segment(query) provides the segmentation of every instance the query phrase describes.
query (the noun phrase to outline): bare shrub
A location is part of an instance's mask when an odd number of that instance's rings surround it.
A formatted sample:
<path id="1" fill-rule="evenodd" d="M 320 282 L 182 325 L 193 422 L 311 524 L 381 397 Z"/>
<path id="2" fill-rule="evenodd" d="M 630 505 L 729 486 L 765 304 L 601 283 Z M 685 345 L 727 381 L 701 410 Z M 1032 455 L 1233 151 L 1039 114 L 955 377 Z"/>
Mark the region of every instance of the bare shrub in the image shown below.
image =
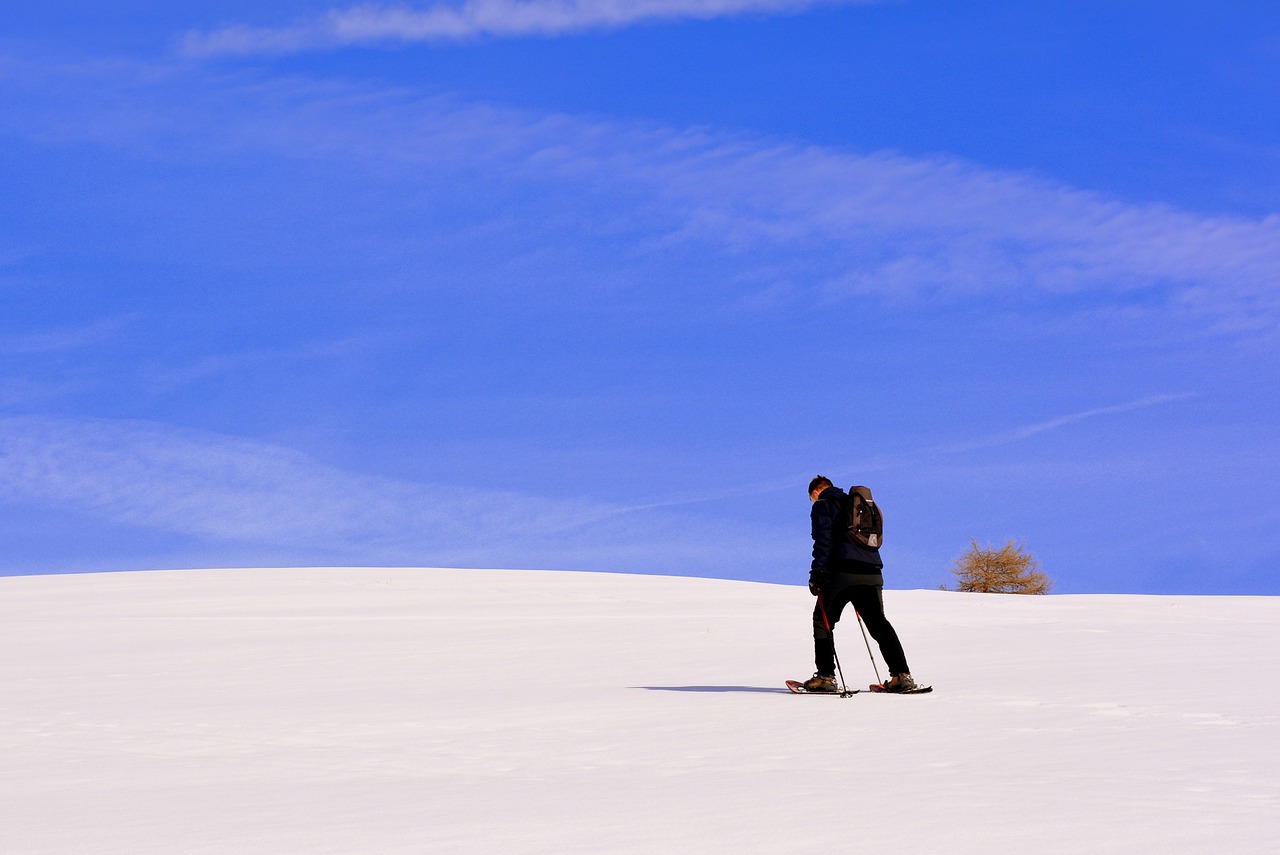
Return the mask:
<path id="1" fill-rule="evenodd" d="M 1042 571 L 1038 562 L 1033 555 L 1025 550 L 1023 544 L 1011 540 L 998 550 L 992 547 L 980 548 L 975 539 L 970 539 L 970 548 L 957 559 L 951 571 L 956 576 L 956 587 L 950 590 L 970 592 L 1024 594 L 1047 594 L 1052 586 L 1052 580 Z"/>

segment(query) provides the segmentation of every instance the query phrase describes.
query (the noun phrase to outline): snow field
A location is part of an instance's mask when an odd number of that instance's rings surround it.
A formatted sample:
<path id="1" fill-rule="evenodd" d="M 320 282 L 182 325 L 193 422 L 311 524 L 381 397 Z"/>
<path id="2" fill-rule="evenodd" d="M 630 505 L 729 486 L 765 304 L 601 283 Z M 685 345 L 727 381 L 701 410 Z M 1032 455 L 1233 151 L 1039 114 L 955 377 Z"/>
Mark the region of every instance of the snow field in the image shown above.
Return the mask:
<path id="1" fill-rule="evenodd" d="M 795 697 L 781 683 L 811 673 L 810 598 L 805 588 L 699 579 L 543 572 L 371 568 L 187 571 L 0 579 L 0 752 L 0 852 L 809 852 L 821 840 L 845 852 L 1280 852 L 1280 713 L 1276 712 L 1280 599 L 1084 596 L 1012 597 L 887 590 L 886 605 L 918 678 L 937 687 L 927 696 Z M 874 677 L 852 613 L 836 629 L 844 675 L 858 687 Z"/>

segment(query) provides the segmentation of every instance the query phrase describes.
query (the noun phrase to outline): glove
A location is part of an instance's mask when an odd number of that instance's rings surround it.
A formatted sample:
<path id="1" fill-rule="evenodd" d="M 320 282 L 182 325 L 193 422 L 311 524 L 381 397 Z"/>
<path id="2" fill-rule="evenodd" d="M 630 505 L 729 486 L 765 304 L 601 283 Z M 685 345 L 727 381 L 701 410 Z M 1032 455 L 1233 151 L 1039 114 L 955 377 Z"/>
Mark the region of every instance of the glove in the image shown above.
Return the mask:
<path id="1" fill-rule="evenodd" d="M 827 580 L 827 574 L 815 571 L 810 573 L 808 587 L 811 594 L 815 596 L 819 595 L 821 589 L 825 584 Z"/>

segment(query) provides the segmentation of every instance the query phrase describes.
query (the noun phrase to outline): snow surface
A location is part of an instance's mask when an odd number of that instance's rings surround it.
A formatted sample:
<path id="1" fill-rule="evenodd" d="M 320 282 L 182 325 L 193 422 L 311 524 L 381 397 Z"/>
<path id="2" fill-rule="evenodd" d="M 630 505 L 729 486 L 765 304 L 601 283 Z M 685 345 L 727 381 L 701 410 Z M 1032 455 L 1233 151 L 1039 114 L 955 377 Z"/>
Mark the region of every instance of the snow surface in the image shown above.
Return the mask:
<path id="1" fill-rule="evenodd" d="M 0 852 L 521 852 L 679 852 L 1180 853 L 1280 851 L 1279 599 L 1122 596 L 1017 597 L 887 590 L 886 602 L 917 676 L 937 688 L 922 696 L 797 697 L 784 692 L 782 680 L 811 674 L 810 599 L 805 588 L 701 579 L 543 572 L 383 569 L 186 571 L 0 579 L 0 709 Z M 836 632 L 845 676 L 863 686 L 873 675 L 856 623 L 845 621 Z"/>

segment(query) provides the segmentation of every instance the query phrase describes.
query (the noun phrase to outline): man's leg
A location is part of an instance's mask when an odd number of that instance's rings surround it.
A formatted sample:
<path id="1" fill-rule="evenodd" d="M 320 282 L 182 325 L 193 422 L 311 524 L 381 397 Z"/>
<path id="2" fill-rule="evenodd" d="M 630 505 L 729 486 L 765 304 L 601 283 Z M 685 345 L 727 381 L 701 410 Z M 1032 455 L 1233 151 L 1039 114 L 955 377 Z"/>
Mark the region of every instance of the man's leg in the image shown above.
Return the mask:
<path id="1" fill-rule="evenodd" d="M 841 614 L 847 598 L 830 596 L 824 591 L 815 601 L 813 621 L 815 652 L 815 665 L 817 673 L 826 676 L 834 676 L 836 671 L 835 660 L 835 651 L 833 629 Z"/>
<path id="2" fill-rule="evenodd" d="M 849 589 L 850 600 L 861 617 L 869 633 L 876 641 L 891 675 L 910 673 L 904 652 L 896 632 L 885 616 L 883 606 L 882 590 L 881 586 L 865 585 L 856 585 Z"/>

